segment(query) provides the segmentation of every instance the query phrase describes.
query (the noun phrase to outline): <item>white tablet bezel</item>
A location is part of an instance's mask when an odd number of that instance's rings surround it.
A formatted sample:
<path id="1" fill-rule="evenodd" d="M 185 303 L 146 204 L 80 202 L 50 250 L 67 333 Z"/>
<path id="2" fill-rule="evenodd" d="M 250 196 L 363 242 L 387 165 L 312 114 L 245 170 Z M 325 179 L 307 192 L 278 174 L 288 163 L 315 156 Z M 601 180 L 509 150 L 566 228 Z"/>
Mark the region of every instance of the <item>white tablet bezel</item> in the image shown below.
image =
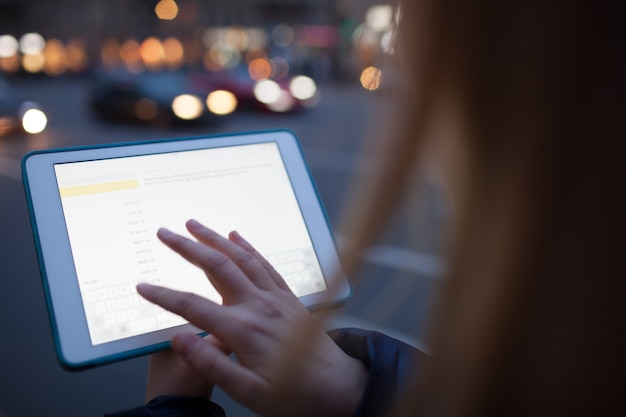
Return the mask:
<path id="1" fill-rule="evenodd" d="M 239 145 L 273 142 L 277 144 L 327 284 L 327 290 L 300 298 L 304 305 L 312 309 L 343 302 L 350 296 L 350 283 L 341 271 L 339 259 L 330 226 L 296 137 L 289 131 L 280 130 L 188 138 L 58 149 L 31 152 L 24 157 L 22 163 L 22 173 L 41 273 L 58 357 L 63 366 L 70 369 L 82 369 L 154 352 L 167 347 L 172 336 L 182 330 L 200 331 L 188 324 L 97 345 L 91 345 L 88 328 L 73 260 L 54 168 L 54 164 L 142 155 L 154 154 Z"/>

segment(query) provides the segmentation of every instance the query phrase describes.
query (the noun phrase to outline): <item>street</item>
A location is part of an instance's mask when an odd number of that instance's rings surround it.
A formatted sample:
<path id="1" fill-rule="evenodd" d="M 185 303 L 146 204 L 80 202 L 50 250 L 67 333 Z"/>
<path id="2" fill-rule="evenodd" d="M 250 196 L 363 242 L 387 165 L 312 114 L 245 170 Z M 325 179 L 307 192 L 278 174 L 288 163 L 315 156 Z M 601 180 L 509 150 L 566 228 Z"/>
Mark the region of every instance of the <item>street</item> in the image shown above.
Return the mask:
<path id="1" fill-rule="evenodd" d="M 359 150 L 378 114 L 376 105 L 382 98 L 357 86 L 334 84 L 322 85 L 320 106 L 309 111 L 288 115 L 252 113 L 237 113 L 212 126 L 193 126 L 167 130 L 150 127 L 104 124 L 93 117 L 85 104 L 89 79 L 50 79 L 37 79 L 18 86 L 22 94 L 40 102 L 48 114 L 49 124 L 45 131 L 37 135 L 0 137 L 0 229 L 3 233 L 0 243 L 0 379 L 0 417 L 53 416 L 75 417 L 94 416 L 138 405 L 142 403 L 147 361 L 144 357 L 76 373 L 64 371 L 56 361 L 20 173 L 19 162 L 28 151 L 39 149 L 243 131 L 290 128 L 299 138 L 331 223 L 335 226 L 352 179 L 367 167 Z M 415 201 L 409 201 L 384 240 L 365 255 L 365 266 L 358 277 L 353 277 L 354 295 L 346 305 L 336 309 L 327 327 L 350 325 L 381 330 L 425 349 L 430 313 L 438 279 L 444 267 L 439 254 L 442 232 L 449 214 L 441 193 L 433 186 L 427 183 L 422 186 L 422 197 Z M 253 416 L 250 412 L 236 405 L 217 389 L 214 399 L 224 406 L 229 416 Z M 401 230 L 408 227 L 419 231 L 418 242 L 405 242 Z"/>

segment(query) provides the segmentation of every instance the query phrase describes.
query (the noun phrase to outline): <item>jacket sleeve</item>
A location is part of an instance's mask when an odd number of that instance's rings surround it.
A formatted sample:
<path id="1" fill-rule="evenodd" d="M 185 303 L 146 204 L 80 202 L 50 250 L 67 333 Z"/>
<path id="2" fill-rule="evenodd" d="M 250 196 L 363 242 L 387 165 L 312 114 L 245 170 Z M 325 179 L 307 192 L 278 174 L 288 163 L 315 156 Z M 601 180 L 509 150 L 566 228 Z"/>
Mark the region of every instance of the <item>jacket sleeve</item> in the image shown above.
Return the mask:
<path id="1" fill-rule="evenodd" d="M 386 415 L 397 405 L 404 392 L 414 380 L 427 360 L 427 355 L 419 350 L 405 343 L 378 332 L 347 328 L 330 331 L 330 335 L 340 348 L 349 355 L 362 361 L 368 369 L 369 373 L 365 389 L 358 407 L 355 417 L 380 417 Z"/>
<path id="2" fill-rule="evenodd" d="M 146 404 L 138 407 L 110 414 L 106 414 L 105 417 L 225 417 L 225 412 L 219 405 L 207 399 L 190 397 L 174 396 L 164 396 L 157 397 Z"/>

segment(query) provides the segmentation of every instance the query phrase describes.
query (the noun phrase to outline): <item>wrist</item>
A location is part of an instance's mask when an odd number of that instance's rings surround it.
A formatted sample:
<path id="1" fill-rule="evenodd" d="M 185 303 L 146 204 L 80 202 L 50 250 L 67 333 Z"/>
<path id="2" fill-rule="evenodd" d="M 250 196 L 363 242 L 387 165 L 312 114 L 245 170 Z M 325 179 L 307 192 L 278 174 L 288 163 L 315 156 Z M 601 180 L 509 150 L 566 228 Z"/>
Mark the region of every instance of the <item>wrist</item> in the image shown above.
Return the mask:
<path id="1" fill-rule="evenodd" d="M 346 355 L 347 366 L 343 369 L 345 373 L 341 379 L 345 383 L 338 389 L 342 392 L 341 396 L 346 400 L 342 403 L 342 407 L 337 409 L 336 416 L 342 416 L 351 417 L 355 415 L 365 390 L 368 378 L 368 370 L 364 363 L 358 359 Z"/>
<path id="2" fill-rule="evenodd" d="M 334 363 L 332 367 L 327 368 L 331 373 L 324 378 L 325 383 L 320 394 L 318 409 L 323 410 L 321 415 L 337 417 L 351 417 L 355 415 L 365 390 L 368 378 L 368 370 L 365 364 L 360 360 L 350 356 L 338 349 L 335 354 Z"/>

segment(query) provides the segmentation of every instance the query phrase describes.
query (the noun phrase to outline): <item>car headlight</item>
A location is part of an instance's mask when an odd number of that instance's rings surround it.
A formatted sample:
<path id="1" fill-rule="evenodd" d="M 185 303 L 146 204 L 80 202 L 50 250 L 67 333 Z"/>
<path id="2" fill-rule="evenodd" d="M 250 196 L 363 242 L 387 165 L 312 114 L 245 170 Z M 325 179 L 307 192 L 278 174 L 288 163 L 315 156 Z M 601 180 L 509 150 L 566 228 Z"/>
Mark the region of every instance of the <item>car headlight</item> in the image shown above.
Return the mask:
<path id="1" fill-rule="evenodd" d="M 226 115 L 231 113 L 235 111 L 237 107 L 238 103 L 236 96 L 232 93 L 228 91 L 224 90 L 217 90 L 212 92 L 207 96 L 206 103 L 208 110 L 217 115 Z"/>
<path id="2" fill-rule="evenodd" d="M 184 94 L 176 97 L 172 102 L 172 109 L 175 115 L 179 118 L 185 120 L 191 120 L 199 118 L 203 112 L 203 104 L 201 100 L 197 97 L 193 95 L 188 94 Z"/>
<path id="3" fill-rule="evenodd" d="M 25 102 L 20 107 L 19 112 L 23 129 L 28 133 L 35 134 L 42 132 L 46 128 L 48 120 L 45 113 L 36 103 L 30 102 Z"/>
<path id="4" fill-rule="evenodd" d="M 294 109 L 296 102 L 294 98 L 290 92 L 282 89 L 278 83 L 272 80 L 265 79 L 256 83 L 254 89 L 254 95 L 258 101 L 266 105 L 269 110 L 276 112 L 288 112 Z"/>
<path id="5" fill-rule="evenodd" d="M 254 95 L 257 100 L 262 103 L 267 104 L 271 104 L 279 100 L 281 96 L 281 89 L 279 85 L 274 80 L 265 79 L 256 83 L 254 87 Z"/>
<path id="6" fill-rule="evenodd" d="M 307 100 L 311 99 L 315 96 L 317 92 L 317 88 L 316 84 L 313 79 L 305 76 L 295 76 L 291 81 L 289 87 L 291 94 L 296 98 L 300 100 Z"/>

